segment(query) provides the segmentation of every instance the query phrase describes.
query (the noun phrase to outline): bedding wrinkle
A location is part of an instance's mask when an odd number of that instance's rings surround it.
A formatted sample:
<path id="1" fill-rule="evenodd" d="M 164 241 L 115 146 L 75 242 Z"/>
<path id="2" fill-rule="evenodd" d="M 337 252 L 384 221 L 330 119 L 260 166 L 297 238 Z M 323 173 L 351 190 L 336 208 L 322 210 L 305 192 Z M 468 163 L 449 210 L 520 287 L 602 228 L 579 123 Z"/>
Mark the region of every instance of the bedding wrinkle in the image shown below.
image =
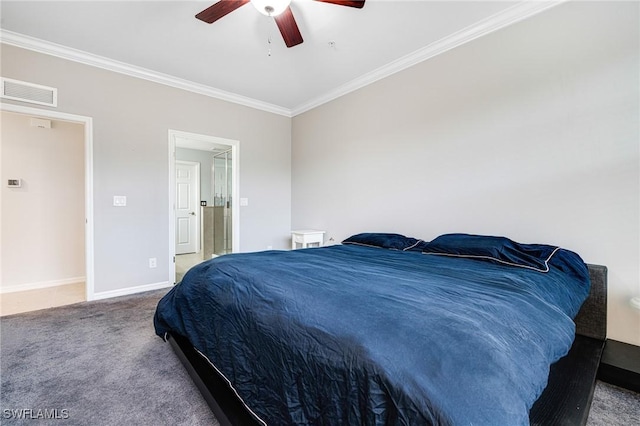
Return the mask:
<path id="1" fill-rule="evenodd" d="M 589 284 L 582 279 L 579 261 L 561 249 L 553 256 L 548 274 L 470 259 L 423 255 L 420 251 L 380 249 L 351 244 L 291 251 L 276 251 L 225 255 L 197 266 L 159 302 L 154 321 L 158 335 L 169 332 L 186 336 L 233 384 L 239 395 L 258 416 L 271 425 L 325 424 L 400 425 L 428 424 L 528 425 L 528 410 L 545 387 L 550 365 L 567 352 L 572 343 L 575 326 L 572 320 L 588 292 Z"/>

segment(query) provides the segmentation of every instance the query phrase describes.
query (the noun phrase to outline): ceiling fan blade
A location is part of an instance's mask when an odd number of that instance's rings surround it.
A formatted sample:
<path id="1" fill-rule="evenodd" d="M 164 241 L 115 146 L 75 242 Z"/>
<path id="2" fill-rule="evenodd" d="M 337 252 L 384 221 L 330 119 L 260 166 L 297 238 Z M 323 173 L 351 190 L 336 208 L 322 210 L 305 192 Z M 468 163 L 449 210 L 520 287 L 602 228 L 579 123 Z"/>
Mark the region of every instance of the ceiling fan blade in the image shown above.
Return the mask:
<path id="1" fill-rule="evenodd" d="M 287 47 L 289 48 L 302 43 L 303 39 L 296 22 L 291 10 L 289 6 L 285 11 L 279 15 L 274 17 L 275 21 L 281 33 Z"/>
<path id="2" fill-rule="evenodd" d="M 316 0 L 316 1 L 334 4 L 344 6 L 352 7 L 357 8 L 361 8 L 364 6 L 365 0 L 357 1 L 331 0 Z"/>
<path id="3" fill-rule="evenodd" d="M 208 8 L 202 11 L 195 16 L 198 19 L 210 24 L 214 22 L 237 9 L 250 1 L 251 0 L 221 0 Z"/>

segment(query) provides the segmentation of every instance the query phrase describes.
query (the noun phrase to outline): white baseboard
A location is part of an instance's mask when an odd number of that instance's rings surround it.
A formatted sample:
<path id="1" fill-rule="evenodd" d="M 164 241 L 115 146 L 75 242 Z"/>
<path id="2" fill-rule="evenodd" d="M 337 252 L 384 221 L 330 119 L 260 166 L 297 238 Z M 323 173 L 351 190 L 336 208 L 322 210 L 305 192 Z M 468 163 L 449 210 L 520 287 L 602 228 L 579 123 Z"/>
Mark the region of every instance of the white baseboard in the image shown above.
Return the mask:
<path id="1" fill-rule="evenodd" d="M 75 277 L 63 279 L 21 284 L 16 285 L 12 285 L 4 287 L 0 287 L 0 294 L 9 293 L 32 290 L 40 289 L 58 286 L 78 283 L 82 283 L 86 282 L 86 278 L 83 276 L 81 277 Z"/>
<path id="2" fill-rule="evenodd" d="M 101 292 L 94 292 L 92 300 L 98 300 L 128 295 L 154 290 L 171 287 L 173 286 L 173 283 L 169 283 L 167 280 L 163 282 L 155 283 L 120 289 Z"/>

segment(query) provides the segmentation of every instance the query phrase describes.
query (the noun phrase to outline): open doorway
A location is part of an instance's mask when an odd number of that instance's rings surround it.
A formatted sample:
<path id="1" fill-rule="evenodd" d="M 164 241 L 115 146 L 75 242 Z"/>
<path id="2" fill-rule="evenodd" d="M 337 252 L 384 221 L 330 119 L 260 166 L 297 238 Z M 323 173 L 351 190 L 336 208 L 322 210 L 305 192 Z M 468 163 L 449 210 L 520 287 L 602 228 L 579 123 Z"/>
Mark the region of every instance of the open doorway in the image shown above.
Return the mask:
<path id="1" fill-rule="evenodd" d="M 238 141 L 209 136 L 170 130 L 169 135 L 170 166 L 169 187 L 170 209 L 170 259 L 174 260 L 170 267 L 170 279 L 175 283 L 180 282 L 185 273 L 193 266 L 214 257 L 238 251 L 239 219 L 237 198 L 238 190 Z"/>
<path id="2" fill-rule="evenodd" d="M 87 117 L 9 104 L 2 104 L 2 202 L 0 208 L 1 234 L 3 250 L 0 258 L 2 275 L 0 287 L 3 315 L 47 308 L 93 299 L 92 152 L 92 119 Z M 38 268 L 33 268 L 33 260 L 37 258 Z"/>

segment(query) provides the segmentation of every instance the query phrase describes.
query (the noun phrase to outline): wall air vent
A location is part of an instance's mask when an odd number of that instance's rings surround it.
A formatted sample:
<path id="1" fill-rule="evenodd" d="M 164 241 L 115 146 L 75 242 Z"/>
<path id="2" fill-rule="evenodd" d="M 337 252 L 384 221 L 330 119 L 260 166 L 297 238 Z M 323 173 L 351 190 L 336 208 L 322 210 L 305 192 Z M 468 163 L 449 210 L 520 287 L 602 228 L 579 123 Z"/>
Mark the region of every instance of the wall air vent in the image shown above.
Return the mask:
<path id="1" fill-rule="evenodd" d="M 1 89 L 0 98 L 8 99 L 31 103 L 53 107 L 57 107 L 57 89 L 55 88 L 35 84 L 6 78 L 1 78 Z"/>

